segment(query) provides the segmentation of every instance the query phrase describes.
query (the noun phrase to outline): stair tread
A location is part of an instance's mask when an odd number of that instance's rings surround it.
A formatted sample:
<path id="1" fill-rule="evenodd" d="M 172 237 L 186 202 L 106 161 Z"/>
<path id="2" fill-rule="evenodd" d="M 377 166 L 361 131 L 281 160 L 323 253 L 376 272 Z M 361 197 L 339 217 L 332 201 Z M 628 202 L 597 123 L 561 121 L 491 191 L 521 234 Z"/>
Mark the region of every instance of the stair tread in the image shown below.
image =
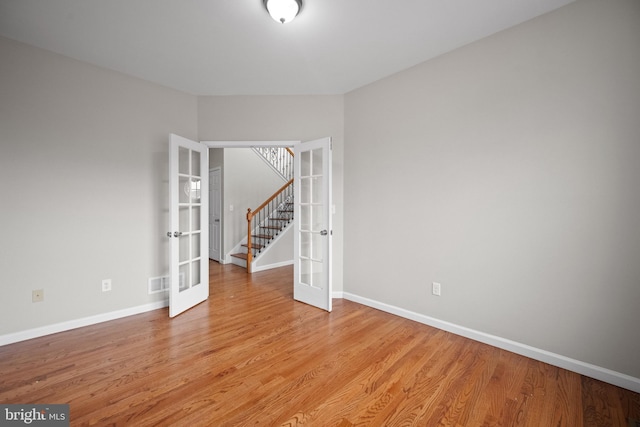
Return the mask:
<path id="1" fill-rule="evenodd" d="M 274 236 L 267 234 L 256 234 L 251 236 L 254 238 L 266 239 L 270 239 L 274 237 Z"/>
<path id="2" fill-rule="evenodd" d="M 261 226 L 261 228 L 268 229 L 282 230 L 281 229 L 281 227 L 275 226 Z"/>
<path id="3" fill-rule="evenodd" d="M 260 249 L 264 248 L 264 245 L 260 244 L 253 243 L 252 242 L 251 247 L 255 249 Z M 247 247 L 249 246 L 247 244 L 243 244 L 240 246 Z"/>
<path id="4" fill-rule="evenodd" d="M 234 257 L 242 259 L 247 260 L 247 254 L 245 253 L 238 253 L 234 254 L 231 254 L 232 257 Z"/>
<path id="5" fill-rule="evenodd" d="M 292 220 L 292 218 L 269 218 L 270 221 L 288 221 Z"/>

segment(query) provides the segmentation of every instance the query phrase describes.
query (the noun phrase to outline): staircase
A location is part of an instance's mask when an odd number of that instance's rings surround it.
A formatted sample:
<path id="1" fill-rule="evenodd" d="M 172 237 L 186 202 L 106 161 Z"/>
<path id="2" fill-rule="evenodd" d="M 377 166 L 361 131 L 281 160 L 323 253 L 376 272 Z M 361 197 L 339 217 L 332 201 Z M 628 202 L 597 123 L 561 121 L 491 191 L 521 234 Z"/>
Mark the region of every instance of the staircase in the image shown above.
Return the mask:
<path id="1" fill-rule="evenodd" d="M 252 147 L 253 151 L 263 160 L 286 182 L 293 179 L 293 154 L 292 150 L 286 147 Z"/>
<path id="2" fill-rule="evenodd" d="M 255 210 L 247 209 L 247 238 L 241 245 L 245 252 L 231 254 L 235 264 L 247 267 L 247 273 L 251 273 L 253 263 L 266 249 L 270 245 L 275 242 L 284 230 L 293 222 L 294 216 L 293 193 L 293 152 L 287 148 L 277 147 L 279 148 L 253 148 L 283 179 L 287 179 L 287 182 Z"/>

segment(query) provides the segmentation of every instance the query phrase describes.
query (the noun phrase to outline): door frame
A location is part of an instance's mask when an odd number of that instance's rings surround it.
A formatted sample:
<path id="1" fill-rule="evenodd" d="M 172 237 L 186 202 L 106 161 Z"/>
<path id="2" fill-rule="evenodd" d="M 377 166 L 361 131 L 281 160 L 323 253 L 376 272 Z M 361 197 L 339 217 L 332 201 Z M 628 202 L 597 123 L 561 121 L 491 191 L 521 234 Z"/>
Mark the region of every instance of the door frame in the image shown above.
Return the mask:
<path id="1" fill-rule="evenodd" d="M 285 147 L 292 148 L 297 144 L 301 143 L 303 141 L 297 140 L 275 140 L 271 141 L 265 140 L 258 140 L 254 141 L 248 140 L 237 141 L 223 140 L 217 140 L 213 141 L 198 141 L 202 144 L 208 147 L 209 149 L 214 148 L 242 148 L 265 147 Z M 222 241 L 221 246 L 220 263 L 224 264 L 228 263 L 227 259 L 223 250 Z M 222 215 L 224 218 L 225 213 L 225 209 L 223 205 L 222 211 Z M 223 239 L 224 230 L 221 233 L 221 240 Z M 221 222 L 224 222 L 223 218 Z"/>
<path id="2" fill-rule="evenodd" d="M 302 142 L 301 140 L 281 140 L 267 141 L 263 140 L 259 141 L 221 141 L 217 140 L 215 141 L 200 141 L 200 143 L 210 148 L 241 148 L 264 147 L 288 147 L 290 148 Z"/>
<path id="3" fill-rule="evenodd" d="M 214 148 L 241 148 L 264 147 L 286 147 L 291 148 L 305 142 L 301 140 L 276 140 L 270 141 L 266 140 L 254 141 L 245 140 L 241 141 L 219 140 L 211 140 L 207 141 L 198 141 L 202 144 L 208 147 L 209 149 Z M 330 215 L 334 214 L 333 200 L 330 209 Z M 333 185 L 332 175 L 330 178 L 331 185 Z M 333 293 L 328 297 L 333 300 Z M 223 254 L 221 252 L 221 259 L 224 259 Z M 331 251 L 331 257 L 333 258 L 333 251 Z M 330 277 L 330 281 L 334 278 Z M 331 170 L 331 175 L 334 173 Z M 295 245 L 294 247 L 294 253 L 295 251 Z M 333 259 L 330 261 L 333 263 Z"/>

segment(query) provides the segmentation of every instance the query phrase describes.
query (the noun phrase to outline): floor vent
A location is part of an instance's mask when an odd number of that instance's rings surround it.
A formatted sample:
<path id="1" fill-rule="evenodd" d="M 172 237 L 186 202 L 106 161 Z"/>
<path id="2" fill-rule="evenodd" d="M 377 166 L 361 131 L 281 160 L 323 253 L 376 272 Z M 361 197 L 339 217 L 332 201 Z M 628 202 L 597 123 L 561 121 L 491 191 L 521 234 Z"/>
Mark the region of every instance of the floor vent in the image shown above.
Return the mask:
<path id="1" fill-rule="evenodd" d="M 163 276 L 161 277 L 148 278 L 148 294 L 153 294 L 168 291 L 170 286 L 170 276 Z M 185 280 L 185 275 L 182 271 L 179 275 L 179 289 L 183 291 L 186 287 Z"/>
<path id="2" fill-rule="evenodd" d="M 156 277 L 148 279 L 148 290 L 149 294 L 153 294 L 165 291 L 169 289 L 169 276 L 164 276 L 162 277 Z"/>

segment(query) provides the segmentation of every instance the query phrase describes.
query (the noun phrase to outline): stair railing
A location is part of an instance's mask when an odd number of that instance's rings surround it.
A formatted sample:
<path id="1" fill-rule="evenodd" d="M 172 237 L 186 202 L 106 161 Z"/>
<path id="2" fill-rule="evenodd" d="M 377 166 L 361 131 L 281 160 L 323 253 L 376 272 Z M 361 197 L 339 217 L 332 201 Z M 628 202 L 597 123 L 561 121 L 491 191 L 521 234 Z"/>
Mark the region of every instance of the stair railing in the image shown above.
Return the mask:
<path id="1" fill-rule="evenodd" d="M 282 229 L 286 225 L 293 220 L 293 213 L 287 209 L 287 205 L 291 204 L 293 200 L 293 177 L 269 198 L 253 211 L 249 207 L 246 214 L 247 222 L 247 257 L 246 262 L 247 268 L 247 272 L 251 274 L 251 266 L 254 256 L 254 250 L 257 252 L 269 243 L 271 239 L 275 238 Z M 253 243 L 253 234 L 256 233 L 257 238 L 264 242 L 265 245 Z"/>
<path id="2" fill-rule="evenodd" d="M 293 178 L 293 151 L 287 147 L 253 147 L 253 150 L 264 160 L 286 181 L 287 181 Z"/>

